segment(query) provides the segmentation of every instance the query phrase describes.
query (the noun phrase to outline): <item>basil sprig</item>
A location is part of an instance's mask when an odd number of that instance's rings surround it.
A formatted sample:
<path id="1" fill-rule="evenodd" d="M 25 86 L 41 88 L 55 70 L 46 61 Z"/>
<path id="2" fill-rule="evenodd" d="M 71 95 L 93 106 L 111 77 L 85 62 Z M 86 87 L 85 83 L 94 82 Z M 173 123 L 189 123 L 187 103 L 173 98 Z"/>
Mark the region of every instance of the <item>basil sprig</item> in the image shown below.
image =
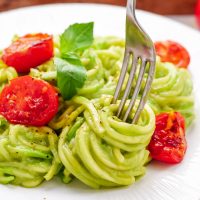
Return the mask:
<path id="1" fill-rule="evenodd" d="M 61 58 L 56 58 L 55 57 L 54 62 L 57 68 L 57 85 L 64 99 L 67 100 L 71 99 L 74 95 L 76 95 L 78 89 L 82 87 L 83 87 L 85 81 L 87 77 L 86 72 L 86 70 L 82 64 L 80 58 L 77 53 L 89 47 L 93 42 L 93 28 L 94 24 L 95 23 L 91 22 L 89 23 L 83 23 L 79 24 L 77 23 L 69 26 L 60 37 L 60 46 Z"/>

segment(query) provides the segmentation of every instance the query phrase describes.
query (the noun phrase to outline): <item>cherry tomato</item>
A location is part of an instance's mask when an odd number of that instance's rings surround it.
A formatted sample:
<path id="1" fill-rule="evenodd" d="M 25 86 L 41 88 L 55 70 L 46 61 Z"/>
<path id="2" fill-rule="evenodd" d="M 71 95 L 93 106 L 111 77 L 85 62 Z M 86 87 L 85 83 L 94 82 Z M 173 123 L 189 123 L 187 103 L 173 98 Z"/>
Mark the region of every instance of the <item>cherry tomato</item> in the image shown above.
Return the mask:
<path id="1" fill-rule="evenodd" d="M 29 76 L 22 76 L 11 80 L 10 84 L 5 87 L 2 91 L 0 95 L 0 114 L 4 116 L 8 121 L 14 124 L 19 124 L 37 126 L 42 126 L 48 123 L 54 116 L 58 110 L 58 95 L 53 86 L 43 80 L 35 79 Z"/>
<path id="2" fill-rule="evenodd" d="M 197 20 L 197 22 L 199 26 L 200 29 L 200 0 L 198 0 L 195 11 L 195 15 Z"/>
<path id="3" fill-rule="evenodd" d="M 187 145 L 185 137 L 185 122 L 183 117 L 180 113 L 176 112 L 171 112 L 173 113 L 166 113 L 160 114 L 156 116 L 156 128 L 149 145 L 148 148 L 153 159 L 164 162 L 169 163 L 178 163 L 182 161 L 186 151 L 187 147 Z"/>
<path id="4" fill-rule="evenodd" d="M 180 44 L 173 41 L 169 41 L 170 40 L 166 41 L 161 41 L 155 42 L 156 55 L 160 56 L 162 62 L 170 62 L 174 64 L 178 67 L 185 68 L 187 68 L 190 62 L 190 56 L 187 50 L 181 45 Z"/>
<path id="5" fill-rule="evenodd" d="M 13 67 L 20 73 L 26 73 L 30 71 L 30 68 L 34 68 L 48 60 L 53 56 L 53 39 L 51 35 L 39 33 L 37 34 L 28 34 L 20 38 L 11 44 L 8 48 L 4 49 L 2 55 L 2 59 L 8 66 L 12 66 Z"/>

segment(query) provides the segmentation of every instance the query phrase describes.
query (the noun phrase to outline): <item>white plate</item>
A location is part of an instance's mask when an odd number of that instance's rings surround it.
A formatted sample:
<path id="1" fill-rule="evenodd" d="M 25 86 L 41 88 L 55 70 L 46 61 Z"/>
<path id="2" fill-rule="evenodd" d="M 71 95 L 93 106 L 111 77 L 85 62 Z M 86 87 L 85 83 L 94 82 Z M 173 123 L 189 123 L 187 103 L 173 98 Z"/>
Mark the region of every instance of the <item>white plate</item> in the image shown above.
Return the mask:
<path id="1" fill-rule="evenodd" d="M 7 185 L 0 185 L 0 198 L 7 200 L 11 200 L 15 199 L 20 200 L 67 200 L 65 199 L 75 200 L 79 199 L 84 200 L 110 200 L 108 199 L 117 200 L 179 200 L 200 200 L 200 113 L 198 99 L 196 98 L 197 109 L 196 110 L 197 114 L 195 123 L 188 132 L 188 150 L 184 161 L 179 165 L 168 165 L 157 163 L 152 163 L 148 166 L 147 175 L 135 184 L 129 187 L 107 190 L 92 190 L 76 181 L 68 185 L 62 184 L 59 179 L 43 184 L 38 187 L 33 189 L 29 189 Z M 101 5 L 75 4 L 59 4 L 54 5 L 42 6 L 16 10 L 0 14 L 0 46 L 1 48 L 7 45 L 14 34 L 23 34 L 33 32 L 39 32 L 60 33 L 70 24 L 76 22 L 82 22 L 95 21 L 95 35 L 111 35 L 124 36 L 125 9 L 118 7 Z M 200 34 L 196 31 L 181 24 L 172 21 L 166 18 L 146 12 L 138 11 L 137 14 L 139 20 L 142 25 L 154 40 L 164 40 L 169 39 L 177 41 L 183 44 L 189 51 L 191 55 L 191 62 L 190 69 L 193 75 L 196 97 L 200 94 Z"/>

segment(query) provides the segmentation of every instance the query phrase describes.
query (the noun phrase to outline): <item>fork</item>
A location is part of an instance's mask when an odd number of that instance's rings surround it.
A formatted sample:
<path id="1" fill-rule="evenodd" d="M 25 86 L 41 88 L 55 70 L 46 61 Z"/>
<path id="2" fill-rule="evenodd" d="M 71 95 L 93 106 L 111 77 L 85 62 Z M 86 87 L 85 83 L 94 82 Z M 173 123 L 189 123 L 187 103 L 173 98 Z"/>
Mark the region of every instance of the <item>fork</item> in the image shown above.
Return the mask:
<path id="1" fill-rule="evenodd" d="M 129 64 L 131 59 L 131 66 L 128 81 L 122 98 L 119 105 L 117 113 L 117 117 L 118 117 L 124 121 L 127 121 L 129 115 L 134 106 L 135 106 L 136 100 L 140 91 L 143 79 L 144 79 L 145 72 L 148 68 L 148 74 L 142 95 L 141 96 L 138 106 L 135 113 L 133 117 L 132 123 L 137 123 L 138 120 L 147 100 L 147 97 L 151 87 L 153 80 L 155 69 L 155 62 L 156 58 L 154 46 L 152 41 L 139 24 L 136 18 L 135 13 L 136 0 L 127 0 L 126 15 L 126 41 L 124 58 L 119 78 L 115 92 L 112 103 L 116 103 L 119 97 L 128 69 Z M 140 65 L 139 73 L 130 102 L 125 113 L 123 112 L 127 99 L 130 94 L 132 86 L 137 69 Z"/>

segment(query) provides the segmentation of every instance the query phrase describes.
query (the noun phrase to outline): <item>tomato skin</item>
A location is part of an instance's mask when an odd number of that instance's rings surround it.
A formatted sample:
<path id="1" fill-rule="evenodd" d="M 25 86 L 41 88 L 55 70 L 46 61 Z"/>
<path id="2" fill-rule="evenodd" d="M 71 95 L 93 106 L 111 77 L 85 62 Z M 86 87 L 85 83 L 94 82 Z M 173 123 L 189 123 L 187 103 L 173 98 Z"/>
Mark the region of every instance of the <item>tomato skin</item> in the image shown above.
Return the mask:
<path id="1" fill-rule="evenodd" d="M 7 85 L 2 91 L 0 95 L 0 114 L 4 116 L 8 121 L 14 124 L 18 124 L 34 126 L 42 126 L 46 124 L 54 117 L 58 110 L 58 95 L 54 88 L 48 83 L 39 79 L 35 79 L 29 76 L 22 76 L 11 80 L 10 85 Z"/>
<path id="2" fill-rule="evenodd" d="M 156 160 L 168 163 L 174 164 L 179 163 L 183 160 L 187 147 L 187 143 L 185 137 L 185 121 L 183 117 L 180 113 L 176 112 L 171 112 L 173 113 L 163 113 L 156 116 L 156 128 L 149 144 L 148 149 L 150 152 L 151 157 Z"/>
<path id="3" fill-rule="evenodd" d="M 190 56 L 188 52 L 183 46 L 178 43 L 173 41 L 168 40 L 166 41 L 158 41 L 154 43 L 156 51 L 156 54 L 161 57 L 160 58 L 162 62 L 170 62 L 174 64 L 178 67 L 183 68 L 188 68 L 188 66 L 190 62 Z"/>
<path id="4" fill-rule="evenodd" d="M 53 37 L 47 34 L 38 33 L 36 34 L 28 34 L 22 37 L 21 37 L 10 45 L 10 46 L 3 50 L 2 56 L 2 60 L 9 66 L 11 66 L 15 68 L 19 73 L 28 73 L 30 70 L 30 68 L 34 68 L 48 60 L 52 57 L 53 57 Z"/>

